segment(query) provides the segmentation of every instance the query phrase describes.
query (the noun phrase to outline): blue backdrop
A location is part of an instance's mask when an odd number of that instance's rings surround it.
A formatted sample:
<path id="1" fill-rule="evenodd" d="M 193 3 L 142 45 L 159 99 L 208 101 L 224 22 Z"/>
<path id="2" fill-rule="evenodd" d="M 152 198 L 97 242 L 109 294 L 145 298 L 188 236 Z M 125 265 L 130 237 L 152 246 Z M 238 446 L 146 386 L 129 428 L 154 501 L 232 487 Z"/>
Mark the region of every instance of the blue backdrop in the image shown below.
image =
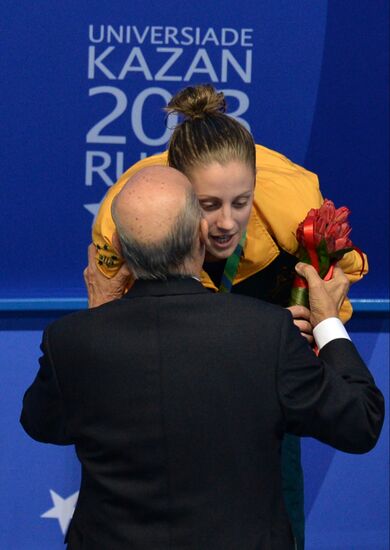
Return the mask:
<path id="1" fill-rule="evenodd" d="M 249 125 L 257 141 L 284 154 L 319 174 L 323 194 L 339 205 L 346 204 L 352 209 L 353 241 L 370 255 L 371 275 L 352 291 L 352 296 L 370 298 L 387 296 L 388 258 L 383 252 L 388 242 L 388 106 L 387 1 L 344 2 L 271 0 L 232 2 L 224 6 L 200 0 L 193 5 L 175 0 L 142 2 L 138 0 L 109 2 L 69 0 L 65 4 L 48 0 L 2 0 L 4 50 L 0 65 L 3 78 L 1 150 L 2 154 L 2 253 L 8 267 L 1 272 L 1 298 L 84 296 L 82 273 L 94 210 L 109 186 L 127 166 L 142 157 L 165 149 L 168 136 L 162 109 L 171 94 L 190 83 L 211 81 L 226 92 L 230 110 Z"/>
<path id="2" fill-rule="evenodd" d="M 389 255 L 388 250 L 388 2 L 383 0 L 352 2 L 297 0 L 248 0 L 226 3 L 141 0 L 106 2 L 95 1 L 1 0 L 3 51 L 0 68 L 3 78 L 1 107 L 1 236 L 0 305 L 3 310 L 20 307 L 20 299 L 45 298 L 43 308 L 54 298 L 85 298 L 82 275 L 93 216 L 104 193 L 125 168 L 143 156 L 164 150 L 169 136 L 162 109 L 172 94 L 188 84 L 210 81 L 226 93 L 230 112 L 249 126 L 257 142 L 277 150 L 319 175 L 323 195 L 352 208 L 353 242 L 369 254 L 371 273 L 350 291 L 353 299 L 388 300 Z M 17 422 L 22 393 L 36 372 L 40 333 L 47 320 L 44 313 L 5 312 L 0 319 L 1 386 L 7 390 L 1 400 L 0 428 L 3 446 L 0 460 L 3 498 L 0 505 L 4 528 L 0 534 L 1 549 L 61 549 L 61 534 L 74 504 L 79 474 L 72 450 L 40 445 L 26 439 Z M 387 549 L 388 478 L 387 473 L 388 440 L 386 430 L 376 450 L 364 457 L 349 457 L 308 440 L 304 446 L 309 549 Z M 384 314 L 357 315 L 351 326 L 354 338 L 384 391 L 388 384 L 388 316 Z"/>

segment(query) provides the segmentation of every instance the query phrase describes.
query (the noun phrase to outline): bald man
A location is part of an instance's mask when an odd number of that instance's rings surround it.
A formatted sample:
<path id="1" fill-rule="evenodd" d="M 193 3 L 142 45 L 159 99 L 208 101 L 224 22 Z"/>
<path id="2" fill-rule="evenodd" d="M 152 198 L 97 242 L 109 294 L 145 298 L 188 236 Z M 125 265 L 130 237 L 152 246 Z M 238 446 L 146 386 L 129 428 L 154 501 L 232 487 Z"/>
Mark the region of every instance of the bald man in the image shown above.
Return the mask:
<path id="1" fill-rule="evenodd" d="M 312 436 L 346 452 L 361 453 L 374 447 L 383 421 L 383 398 L 337 317 L 338 306 L 348 290 L 343 272 L 336 268 L 333 280 L 324 283 L 310 266 L 298 264 L 297 271 L 309 281 L 311 318 L 319 351 L 318 359 L 301 336 L 287 310 L 239 295 L 210 293 L 198 280 L 204 256 L 207 223 L 202 219 L 197 199 L 186 177 L 171 168 L 156 167 L 141 171 L 125 185 L 113 204 L 117 243 L 127 263 L 122 276 L 135 275 L 135 284 L 123 298 L 57 320 L 44 332 L 39 373 L 24 397 L 21 423 L 30 436 L 40 441 L 61 444 L 74 444 L 83 468 L 79 500 L 66 538 L 70 550 L 287 550 L 295 548 L 282 497 L 279 447 L 286 431 L 302 436 Z M 87 271 L 93 305 L 99 303 L 99 279 Z"/>
<path id="2" fill-rule="evenodd" d="M 95 256 L 95 247 L 91 244 L 88 251 L 89 261 L 84 276 L 88 292 L 89 306 L 94 307 L 122 297 L 126 282 L 140 276 L 137 266 L 140 261 L 148 264 L 149 273 L 144 272 L 142 278 L 159 278 L 160 261 L 164 263 L 164 275 L 182 273 L 200 276 L 204 258 L 204 249 L 203 242 L 208 239 L 207 224 L 202 218 L 198 200 L 188 179 L 176 169 L 160 166 L 154 166 L 140 171 L 131 178 L 114 200 L 112 206 L 112 214 L 117 230 L 112 236 L 113 245 L 124 257 L 126 262 L 115 277 L 111 279 L 105 278 L 96 267 Z M 174 254 L 170 265 L 168 265 L 170 254 Z M 196 245 L 199 250 L 187 250 Z M 174 223 L 177 217 L 180 218 L 175 228 Z M 175 242 L 171 239 L 174 234 Z"/>

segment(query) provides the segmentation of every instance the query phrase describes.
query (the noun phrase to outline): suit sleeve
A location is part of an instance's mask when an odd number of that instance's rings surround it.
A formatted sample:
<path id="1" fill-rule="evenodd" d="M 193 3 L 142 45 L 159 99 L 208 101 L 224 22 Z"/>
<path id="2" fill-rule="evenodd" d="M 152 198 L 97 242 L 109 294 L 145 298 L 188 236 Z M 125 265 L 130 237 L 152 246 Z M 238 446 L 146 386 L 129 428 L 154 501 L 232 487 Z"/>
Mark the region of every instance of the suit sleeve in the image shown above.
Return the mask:
<path id="1" fill-rule="evenodd" d="M 27 390 L 23 399 L 23 406 L 20 421 L 24 429 L 30 437 L 40 442 L 64 445 L 74 443 L 66 434 L 66 420 L 63 401 L 60 388 L 50 353 L 48 331 L 45 331 L 42 342 L 41 347 L 43 354 L 39 359 L 40 367 L 37 375 L 33 383 Z"/>
<path id="2" fill-rule="evenodd" d="M 353 453 L 366 453 L 375 446 L 382 427 L 384 415 L 384 400 L 371 375 L 352 342 L 346 339 L 339 339 L 331 341 L 322 348 L 318 359 L 290 321 L 286 318 L 281 333 L 281 343 L 277 384 L 280 401 L 285 417 L 287 431 L 300 436 L 311 436 L 342 451 Z"/>

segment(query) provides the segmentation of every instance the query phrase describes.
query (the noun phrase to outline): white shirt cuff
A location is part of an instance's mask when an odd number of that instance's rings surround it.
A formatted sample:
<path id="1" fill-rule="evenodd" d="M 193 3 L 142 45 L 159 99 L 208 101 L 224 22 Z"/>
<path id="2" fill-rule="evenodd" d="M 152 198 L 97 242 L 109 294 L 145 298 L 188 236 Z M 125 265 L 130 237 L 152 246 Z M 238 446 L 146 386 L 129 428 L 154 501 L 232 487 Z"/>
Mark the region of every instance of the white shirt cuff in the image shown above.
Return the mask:
<path id="1" fill-rule="evenodd" d="M 319 350 L 325 346 L 328 343 L 333 340 L 341 338 L 351 340 L 344 326 L 340 320 L 336 317 L 332 317 L 324 320 L 317 325 L 313 330 L 313 335 L 316 343 Z"/>

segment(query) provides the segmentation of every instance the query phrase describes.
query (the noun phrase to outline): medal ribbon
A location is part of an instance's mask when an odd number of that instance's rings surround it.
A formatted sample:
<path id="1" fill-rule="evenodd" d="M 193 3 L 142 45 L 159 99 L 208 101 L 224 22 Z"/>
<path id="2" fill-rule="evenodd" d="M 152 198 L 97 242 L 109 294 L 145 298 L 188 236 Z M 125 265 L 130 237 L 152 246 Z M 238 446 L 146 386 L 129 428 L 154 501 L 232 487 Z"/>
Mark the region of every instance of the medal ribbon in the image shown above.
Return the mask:
<path id="1" fill-rule="evenodd" d="M 242 236 L 240 241 L 236 248 L 229 258 L 227 259 L 219 288 L 219 292 L 229 293 L 232 287 L 234 279 L 237 273 L 240 260 L 243 248 L 245 243 L 246 237 L 246 230 Z"/>

